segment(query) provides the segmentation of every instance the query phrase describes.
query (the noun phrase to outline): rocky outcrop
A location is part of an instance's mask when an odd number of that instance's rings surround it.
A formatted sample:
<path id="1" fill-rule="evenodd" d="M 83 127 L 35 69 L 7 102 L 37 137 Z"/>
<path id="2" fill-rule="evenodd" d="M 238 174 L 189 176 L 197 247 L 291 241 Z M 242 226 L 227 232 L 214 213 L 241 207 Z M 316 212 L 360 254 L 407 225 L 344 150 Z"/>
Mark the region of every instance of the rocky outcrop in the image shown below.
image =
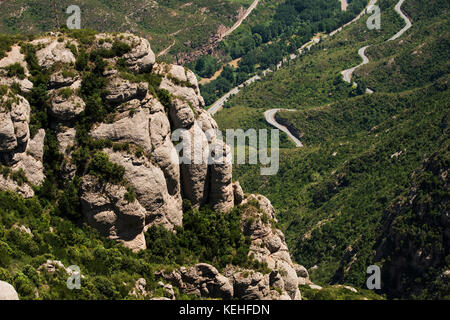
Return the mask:
<path id="1" fill-rule="evenodd" d="M 163 76 L 160 86 L 161 89 L 164 89 L 170 92 L 176 97 L 180 98 L 185 101 L 188 102 L 199 112 L 204 106 L 204 100 L 200 93 L 196 76 L 193 72 L 181 66 L 173 65 L 163 64 L 156 64 L 153 68 L 153 73 Z"/>
<path id="2" fill-rule="evenodd" d="M 243 190 L 238 181 L 236 181 L 233 185 L 234 200 L 236 205 L 240 205 L 243 201 L 245 197 Z"/>
<path id="3" fill-rule="evenodd" d="M 134 99 L 138 99 L 144 97 L 148 90 L 148 83 L 134 83 L 128 80 L 123 79 L 118 77 L 115 77 L 110 80 L 106 89 L 108 93 L 105 98 L 107 103 L 116 104 L 120 104 Z"/>
<path id="4" fill-rule="evenodd" d="M 186 293 L 201 297 L 231 299 L 300 299 L 298 287 L 305 272 L 292 264 L 283 233 L 275 228 L 274 209 L 266 197 L 251 195 L 246 197 L 239 183 L 232 183 L 231 149 L 222 141 L 216 121 L 206 112 L 195 74 L 184 67 L 155 62 L 155 57 L 147 40 L 128 34 L 98 34 L 90 44 L 81 44 L 58 32 L 31 42 L 35 46 L 38 63 L 51 73 L 47 84 L 49 113 L 49 147 L 53 147 L 55 135 L 61 157 L 61 170 L 56 173 L 61 180 L 70 183 L 77 172 L 81 182 L 79 193 L 84 220 L 107 237 L 121 243 L 134 251 L 144 250 L 147 245 L 144 234 L 151 226 L 162 226 L 174 232 L 183 224 L 183 200 L 189 200 L 196 209 L 206 204 L 226 215 L 237 205 L 241 205 L 243 210 L 241 225 L 243 231 L 251 240 L 250 255 L 266 268 L 261 272 L 228 266 L 222 274 L 213 266 L 202 263 L 158 275 L 165 280 L 161 285 L 167 299 L 174 299 L 173 284 Z M 31 106 L 24 97 L 2 88 L 0 115 L 0 161 L 13 175 L 0 175 L 0 189 L 16 191 L 27 197 L 34 196 L 33 187 L 41 185 L 45 178 L 43 166 L 45 129 L 29 130 Z M 87 52 L 97 52 L 104 60 L 103 85 L 98 101 L 99 114 L 97 123 L 78 121 L 81 115 L 95 113 L 93 100 L 86 100 L 86 87 L 81 88 L 85 73 L 74 70 L 74 46 Z M 105 167 L 115 165 L 123 171 L 123 178 L 113 183 L 92 168 L 92 152 L 103 151 L 109 158 Z M 144 279 L 139 279 L 132 291 L 136 297 L 151 298 Z M 61 267 L 58 262 L 50 261 L 40 269 L 51 270 Z M 151 75 L 139 75 L 145 72 Z M 95 63 L 88 61 L 89 66 Z"/>
<path id="5" fill-rule="evenodd" d="M 138 73 L 149 72 L 154 64 L 156 58 L 147 39 L 142 38 L 129 33 L 121 33 L 115 35 L 102 33 L 96 35 L 96 39 L 94 43 L 94 48 L 99 49 L 111 49 L 115 42 L 120 42 L 125 43 L 130 46 L 131 50 L 122 56 L 127 67 L 133 72 Z"/>
<path id="6" fill-rule="evenodd" d="M 181 195 L 177 193 L 170 195 L 163 171 L 159 167 L 152 164 L 149 160 L 144 157 L 138 158 L 136 156 L 112 151 L 113 150 L 106 150 L 112 162 L 119 164 L 125 168 L 125 178 L 131 185 L 135 191 L 139 203 L 144 207 L 146 212 L 145 217 L 145 226 L 158 225 L 162 225 L 169 229 L 173 229 L 174 226 L 181 226 L 182 222 L 182 202 Z"/>
<path id="7" fill-rule="evenodd" d="M 43 48 L 37 51 L 36 55 L 38 62 L 41 67 L 48 68 L 52 66 L 58 62 L 66 64 L 75 63 L 75 56 L 67 46 L 68 42 L 64 41 L 61 42 L 55 37 L 50 36 L 50 37 L 35 40 L 31 42 L 34 45 L 39 45 L 43 47 Z"/>
<path id="8" fill-rule="evenodd" d="M 109 238 L 121 242 L 127 247 L 133 250 L 140 250 L 146 248 L 145 238 L 143 233 L 145 225 L 146 212 L 145 208 L 140 205 L 138 201 L 129 202 L 124 198 L 128 190 L 124 187 L 107 183 L 100 183 L 96 177 L 86 175 L 83 179 L 81 189 L 81 204 L 88 223 L 98 229 L 101 233 Z"/>
<path id="9" fill-rule="evenodd" d="M 85 110 L 86 105 L 84 101 L 81 97 L 74 95 L 69 96 L 71 97 L 65 97 L 59 94 L 54 96 L 51 103 L 51 107 L 50 111 L 53 116 L 62 122 L 69 122 L 73 120 L 80 114 Z"/>
<path id="10" fill-rule="evenodd" d="M 73 74 L 65 74 L 64 72 L 60 71 L 59 72 L 52 74 L 49 81 L 48 86 L 51 89 L 58 89 L 64 87 L 69 87 L 73 85 L 80 78 L 78 74 L 74 71 L 70 72 Z"/>
<path id="11" fill-rule="evenodd" d="M 211 156 L 213 159 L 212 164 L 210 167 L 211 172 L 210 185 L 209 201 L 213 209 L 222 212 L 229 212 L 234 206 L 234 193 L 232 181 L 232 163 L 230 147 L 220 140 L 216 140 L 210 147 L 211 151 Z M 217 158 L 214 156 L 219 155 Z"/>
<path id="12" fill-rule="evenodd" d="M 5 85 L 10 86 L 14 84 L 14 83 L 18 83 L 21 90 L 25 92 L 29 92 L 33 88 L 33 84 L 28 78 L 30 75 L 24 55 L 21 51 L 21 47 L 18 45 L 13 45 L 10 50 L 5 57 L 0 60 L 0 81 L 0 85 Z M 15 64 L 18 64 L 24 68 L 24 73 L 25 77 L 17 76 L 8 76 L 6 70 L 1 70 Z"/>
<path id="13" fill-rule="evenodd" d="M 280 230 L 275 228 L 274 224 L 276 223 L 275 211 L 269 200 L 266 197 L 258 195 L 249 195 L 242 203 L 243 207 L 247 204 L 254 204 L 246 206 L 241 217 L 241 223 L 244 233 L 251 238 L 250 254 L 258 261 L 266 264 L 271 269 L 279 272 L 282 276 L 284 283 L 284 288 L 290 298 L 296 300 L 301 298 L 300 292 L 298 288 L 299 280 L 287 246 L 284 235 Z M 259 207 L 259 210 L 254 209 Z"/>
<path id="14" fill-rule="evenodd" d="M 30 137 L 30 131 L 29 126 L 31 109 L 27 100 L 23 97 L 13 93 L 8 89 L 0 99 L 0 157 L 3 165 L 9 166 L 10 176 L 3 175 L 0 179 L 0 190 L 12 190 L 16 191 L 25 197 L 32 197 L 35 193 L 31 187 L 33 185 L 40 186 L 45 179 L 43 161 L 45 130 L 39 129 L 32 139 Z M 20 177 L 17 181 L 18 174 Z"/>
<path id="15" fill-rule="evenodd" d="M 244 269 L 230 265 L 226 267 L 222 275 L 211 265 L 201 264 L 188 268 L 184 268 L 170 272 L 160 271 L 155 275 L 162 278 L 190 294 L 205 298 L 217 298 L 251 300 L 301 300 L 301 295 L 298 285 L 311 284 L 307 270 L 302 266 L 292 263 L 283 233 L 272 225 L 276 220 L 273 207 L 268 199 L 262 196 L 250 195 L 242 201 L 243 210 L 241 226 L 245 234 L 251 238 L 251 245 L 249 255 L 267 267 L 270 272 L 265 273 Z M 227 293 L 224 297 L 223 288 L 227 288 Z M 211 290 L 208 285 L 216 289 Z M 223 289 L 217 291 L 217 287 Z"/>
<path id="16" fill-rule="evenodd" d="M 19 300 L 18 294 L 17 293 L 13 286 L 8 283 L 4 281 L 0 281 L 0 300 Z"/>
<path id="17" fill-rule="evenodd" d="M 10 114 L 6 113 L 0 113 L 0 149 L 3 151 L 9 151 L 14 149 L 17 145 L 17 141 L 14 129 L 14 124 L 12 121 Z"/>
<path id="18" fill-rule="evenodd" d="M 170 273 L 158 272 L 157 275 L 163 278 L 167 281 L 182 289 L 185 293 L 198 296 L 198 297 L 230 299 L 234 297 L 233 285 L 229 279 L 219 273 L 217 269 L 208 264 L 201 263 L 189 268 L 183 267 Z"/>
<path id="19" fill-rule="evenodd" d="M 89 133 L 93 138 L 100 139 L 107 139 L 118 142 L 126 142 L 133 143 L 142 147 L 147 151 L 151 151 L 152 148 L 149 131 L 149 110 L 146 108 L 140 108 L 131 116 L 128 111 L 125 116 L 119 118 L 114 122 L 110 124 L 101 123 Z M 129 103 L 132 104 L 134 100 Z"/>

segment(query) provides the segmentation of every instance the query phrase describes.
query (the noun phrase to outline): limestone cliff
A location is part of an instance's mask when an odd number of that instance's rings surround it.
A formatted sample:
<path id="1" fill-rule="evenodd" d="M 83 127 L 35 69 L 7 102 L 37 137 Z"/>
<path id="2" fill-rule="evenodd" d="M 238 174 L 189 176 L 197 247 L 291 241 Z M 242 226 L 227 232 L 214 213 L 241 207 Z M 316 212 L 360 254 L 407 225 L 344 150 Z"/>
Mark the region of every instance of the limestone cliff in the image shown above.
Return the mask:
<path id="1" fill-rule="evenodd" d="M 201 265 L 179 270 L 172 275 L 160 274 L 181 288 L 203 297 L 258 299 L 300 299 L 298 267 L 292 263 L 283 233 L 274 227 L 275 215 L 269 200 L 264 197 L 255 195 L 245 196 L 238 182 L 233 184 L 229 147 L 216 137 L 217 124 L 205 110 L 195 74 L 181 66 L 158 63 L 148 41 L 130 34 L 98 34 L 89 40 L 71 37 L 60 33 L 53 33 L 27 43 L 17 44 L 0 63 L 5 68 L 12 64 L 24 66 L 24 74 L 16 78 L 4 73 L 0 76 L 0 83 L 4 84 L 0 91 L 0 157 L 3 173 L 0 177 L 0 189 L 16 191 L 26 197 L 34 197 L 34 188 L 42 185 L 45 179 L 44 160 L 44 143 L 47 135 L 45 129 L 32 127 L 32 112 L 29 101 L 20 94 L 32 91 L 34 80 L 28 69 L 29 57 L 21 53 L 21 47 L 33 48 L 36 62 L 49 76 L 44 80 L 48 92 L 44 105 L 49 121 L 47 129 L 55 133 L 58 151 L 63 159 L 57 176 L 64 181 L 72 181 L 76 175 L 80 178 L 79 193 L 83 218 L 105 236 L 118 241 L 135 251 L 146 249 L 144 233 L 152 225 L 161 225 L 171 231 L 183 223 L 183 200 L 189 200 L 195 208 L 208 204 L 215 210 L 227 214 L 236 204 L 244 207 L 241 228 L 251 240 L 250 254 L 258 261 L 266 263 L 272 272 L 268 274 L 238 269 L 232 266 L 222 276 L 213 266 Z M 123 175 L 123 181 L 105 181 L 92 170 L 85 170 L 90 164 L 80 165 L 82 152 L 87 152 L 81 144 L 81 139 L 89 139 L 102 146 L 101 150 Z M 83 63 L 94 65 L 104 86 L 98 96 L 91 96 L 90 79 L 83 74 Z M 95 113 L 96 99 L 106 106 L 107 114 L 99 121 L 87 122 L 88 115 Z M 224 162 L 209 161 L 214 153 L 224 154 Z M 79 129 L 89 123 L 86 137 Z M 199 149 L 201 161 L 196 161 Z M 183 149 L 177 148 L 182 143 Z"/>

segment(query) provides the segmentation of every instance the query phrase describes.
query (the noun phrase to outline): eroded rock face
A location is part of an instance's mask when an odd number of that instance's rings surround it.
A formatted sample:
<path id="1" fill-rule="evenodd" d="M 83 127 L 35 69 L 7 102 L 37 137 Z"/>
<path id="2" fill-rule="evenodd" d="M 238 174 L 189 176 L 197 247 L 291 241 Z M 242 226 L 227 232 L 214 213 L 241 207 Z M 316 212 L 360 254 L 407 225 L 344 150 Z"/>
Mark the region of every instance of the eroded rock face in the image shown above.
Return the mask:
<path id="1" fill-rule="evenodd" d="M 301 298 L 300 292 L 298 288 L 299 280 L 295 267 L 291 259 L 284 235 L 280 230 L 273 227 L 272 223 L 276 223 L 275 211 L 269 200 L 266 197 L 258 195 L 249 195 L 242 203 L 242 205 L 252 203 L 258 205 L 261 210 L 256 210 L 251 206 L 244 210 L 242 216 L 242 227 L 246 235 L 250 236 L 251 240 L 250 254 L 253 254 L 254 258 L 259 261 L 267 264 L 270 269 L 277 271 L 282 275 L 285 290 L 291 299 L 296 300 Z"/>
<path id="2" fill-rule="evenodd" d="M 21 90 L 25 92 L 29 92 L 33 87 L 33 83 L 27 79 L 30 75 L 25 58 L 24 54 L 21 53 L 21 47 L 18 45 L 13 45 L 10 50 L 5 57 L 0 60 L 0 81 L 0 85 L 5 85 L 10 86 L 14 84 L 14 83 L 18 83 Z M 11 77 L 7 75 L 6 70 L 1 70 L 2 69 L 15 64 L 18 64 L 24 68 L 24 72 L 25 76 L 24 78 L 16 76 Z"/>
<path id="3" fill-rule="evenodd" d="M 81 189 L 81 204 L 88 223 L 98 229 L 101 233 L 110 238 L 121 242 L 127 247 L 135 251 L 145 249 L 146 247 L 145 238 L 143 233 L 145 225 L 146 210 L 142 207 L 138 201 L 129 202 L 124 198 L 127 191 L 125 187 L 114 185 L 107 183 L 100 183 L 96 177 L 86 175 L 83 179 Z"/>
<path id="4" fill-rule="evenodd" d="M 69 122 L 73 120 L 80 114 L 85 110 L 86 105 L 83 99 L 79 96 L 73 95 L 67 98 L 60 95 L 56 95 L 52 100 L 51 108 L 51 112 L 54 117 L 63 122 Z"/>
<path id="5" fill-rule="evenodd" d="M 152 149 L 149 131 L 149 110 L 141 108 L 130 116 L 128 112 L 126 116 L 119 119 L 111 124 L 102 123 L 96 128 L 91 131 L 91 136 L 97 139 L 109 139 L 118 142 L 127 142 L 136 144 L 141 146 L 146 150 L 150 151 Z"/>
<path id="6" fill-rule="evenodd" d="M 188 268 L 183 267 L 176 271 L 169 273 L 162 272 L 157 274 L 162 277 L 167 281 L 170 282 L 180 288 L 186 293 L 206 298 L 213 298 L 232 299 L 234 295 L 234 290 L 231 281 L 226 277 L 220 274 L 216 268 L 208 264 L 202 263 Z"/>
<path id="7" fill-rule="evenodd" d="M 102 33 L 97 35 L 93 46 L 97 49 L 112 49 L 114 42 L 118 42 L 125 43 L 130 46 L 131 50 L 122 56 L 128 68 L 135 73 L 151 72 L 152 67 L 155 63 L 156 58 L 147 39 L 142 38 L 129 33 L 109 34 Z"/>
<path id="8" fill-rule="evenodd" d="M 298 285 L 306 281 L 304 270 L 292 263 L 283 233 L 271 224 L 276 221 L 274 209 L 267 198 L 254 195 L 246 197 L 239 183 L 232 181 L 231 150 L 222 140 L 215 120 L 203 109 L 204 104 L 195 74 L 183 67 L 155 62 L 155 57 L 147 40 L 129 34 L 97 35 L 87 51 L 100 49 L 113 50 L 117 42 L 124 42 L 130 47 L 121 56 L 105 58 L 106 70 L 103 74 L 107 86 L 101 95 L 102 103 L 108 111 L 107 117 L 87 128 L 90 139 L 97 140 L 111 162 L 124 167 L 124 180 L 116 185 L 102 180 L 77 167 L 80 144 L 86 138 L 77 131 L 77 121 L 84 111 L 90 112 L 81 89 L 83 74 L 74 70 L 75 57 L 68 47 L 72 45 L 78 46 L 77 41 L 70 39 L 58 40 L 58 33 L 31 42 L 37 47 L 38 64 L 52 71 L 48 83 L 49 129 L 56 138 L 62 158 L 61 170 L 57 175 L 64 181 L 71 182 L 77 172 L 81 177 L 80 195 L 82 212 L 86 221 L 107 237 L 118 241 L 135 251 L 146 249 L 144 233 L 150 226 L 157 225 L 173 231 L 183 223 L 183 200 L 187 199 L 196 207 L 209 204 L 214 210 L 227 214 L 236 205 L 243 205 L 241 228 L 251 240 L 250 254 L 257 260 L 267 265 L 268 273 L 228 266 L 222 274 L 213 266 L 202 263 L 158 275 L 187 293 L 201 297 L 231 299 L 300 299 Z M 15 190 L 27 198 L 34 195 L 32 186 L 42 184 L 45 178 L 43 162 L 44 154 L 45 129 L 39 129 L 31 135 L 29 126 L 31 108 L 25 98 L 9 90 L 1 97 L 0 118 L 0 161 L 12 171 L 24 173 L 25 181 L 16 181 L 9 176 L 0 175 L 0 190 Z M 135 285 L 137 296 L 145 296 L 145 284 L 141 281 Z M 137 74 L 151 72 L 158 81 L 141 82 L 145 78 Z M 172 288 L 167 283 L 162 285 L 173 299 Z M 128 68 L 128 77 L 123 70 L 124 66 Z M 0 74 L 0 84 L 5 77 Z M 26 81 L 29 75 L 26 69 Z"/>
<path id="9" fill-rule="evenodd" d="M 5 151 L 9 151 L 14 149 L 17 145 L 17 141 L 14 129 L 14 124 L 9 113 L 0 113 L 0 146 L 1 150 Z"/>
<path id="10" fill-rule="evenodd" d="M 126 102 L 134 99 L 138 99 L 144 97 L 148 90 L 148 83 L 134 83 L 129 81 L 118 77 L 115 77 L 110 80 L 106 89 L 108 93 L 106 97 L 106 102 L 114 104 L 118 104 Z"/>
<path id="11" fill-rule="evenodd" d="M 45 179 L 43 161 L 45 131 L 40 128 L 31 140 L 29 126 L 31 109 L 27 100 L 23 97 L 13 93 L 8 89 L 4 95 L 0 99 L 0 159 L 3 165 L 9 167 L 10 175 L 0 177 L 0 190 L 12 190 L 17 192 L 27 198 L 34 196 L 34 192 L 31 186 L 34 185 L 38 186 L 42 184 Z M 17 178 L 18 174 L 23 177 Z"/>
<path id="12" fill-rule="evenodd" d="M 53 66 L 53 65 L 58 62 L 70 64 L 75 62 L 75 57 L 71 51 L 67 46 L 67 41 L 59 42 L 58 39 L 49 37 L 32 41 L 32 44 L 39 45 L 43 45 L 44 47 L 36 52 L 37 59 L 40 66 L 46 68 Z"/>
<path id="13" fill-rule="evenodd" d="M 125 179 L 130 182 L 136 193 L 136 196 L 139 202 L 146 210 L 145 226 L 158 225 L 162 225 L 169 229 L 173 229 L 174 226 L 181 226 L 182 222 L 182 202 L 181 195 L 178 193 L 170 196 L 163 171 L 158 167 L 154 165 L 144 157 L 138 158 L 133 155 L 128 155 L 107 150 L 111 161 L 125 167 Z"/>

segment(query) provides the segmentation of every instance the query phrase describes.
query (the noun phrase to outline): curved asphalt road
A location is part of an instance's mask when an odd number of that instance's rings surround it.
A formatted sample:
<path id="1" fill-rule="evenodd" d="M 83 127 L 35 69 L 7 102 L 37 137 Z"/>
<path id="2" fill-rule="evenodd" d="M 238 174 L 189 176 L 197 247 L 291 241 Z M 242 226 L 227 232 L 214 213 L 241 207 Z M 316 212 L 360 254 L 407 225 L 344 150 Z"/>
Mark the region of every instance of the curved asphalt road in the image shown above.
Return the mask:
<path id="1" fill-rule="evenodd" d="M 353 72 L 358 68 L 364 65 L 369 63 L 369 59 L 365 54 L 366 49 L 370 46 L 367 46 L 360 48 L 358 51 L 359 56 L 363 59 L 363 62 L 357 66 L 351 68 L 343 71 L 341 73 L 345 82 L 351 83 L 351 80 Z"/>
<path id="2" fill-rule="evenodd" d="M 411 28 L 412 24 L 408 17 L 402 12 L 401 7 L 403 4 L 405 0 L 400 0 L 395 7 L 395 11 L 402 17 L 406 24 L 404 28 L 403 28 L 395 35 L 391 38 L 390 37 L 389 41 L 395 40 L 401 36 L 410 28 Z"/>
<path id="3" fill-rule="evenodd" d="M 264 112 L 264 115 L 266 120 L 269 124 L 286 133 L 293 141 L 296 145 L 298 147 L 303 147 L 303 146 L 302 142 L 295 137 L 289 130 L 288 128 L 280 124 L 276 121 L 275 116 L 277 112 L 282 110 L 285 111 L 295 111 L 297 110 L 279 109 L 272 109 Z"/>
<path id="4" fill-rule="evenodd" d="M 366 46 L 359 49 L 358 53 L 363 60 L 363 62 L 357 66 L 343 71 L 341 73 L 345 82 L 351 83 L 351 78 L 354 71 L 358 68 L 364 65 L 369 63 L 369 59 L 365 54 L 366 49 L 371 46 Z M 402 17 L 406 24 L 404 28 L 403 28 L 396 34 L 391 38 L 387 41 L 391 41 L 395 40 L 404 34 L 412 25 L 411 21 L 408 18 L 402 11 L 401 8 L 405 0 L 399 0 L 395 7 L 395 11 Z M 372 93 L 374 92 L 368 88 L 367 93 Z"/>
<path id="5" fill-rule="evenodd" d="M 303 145 L 286 127 L 278 123 L 275 118 L 276 113 L 283 109 L 272 109 L 265 112 L 264 115 L 267 122 L 280 130 L 284 132 L 293 140 L 297 147 L 302 147 Z M 363 62 L 357 66 L 343 71 L 341 73 L 343 76 L 345 82 L 351 83 L 351 78 L 354 71 L 358 68 L 364 65 L 369 63 L 369 59 L 365 54 L 365 52 L 369 46 L 364 46 L 358 50 L 358 55 L 362 58 Z M 412 25 L 411 21 L 408 18 L 401 10 L 401 7 L 405 0 L 401 0 L 395 5 L 395 10 L 404 20 L 407 25 L 391 38 L 387 41 L 395 40 L 404 34 Z M 342 30 L 342 27 L 329 34 L 332 36 L 338 32 Z M 369 6 L 375 4 L 377 0 L 370 0 Z M 363 15 L 361 14 L 351 22 L 353 22 L 359 19 Z M 371 89 L 367 88 L 367 93 L 374 93 Z M 288 111 L 294 111 L 292 110 L 285 110 Z"/>

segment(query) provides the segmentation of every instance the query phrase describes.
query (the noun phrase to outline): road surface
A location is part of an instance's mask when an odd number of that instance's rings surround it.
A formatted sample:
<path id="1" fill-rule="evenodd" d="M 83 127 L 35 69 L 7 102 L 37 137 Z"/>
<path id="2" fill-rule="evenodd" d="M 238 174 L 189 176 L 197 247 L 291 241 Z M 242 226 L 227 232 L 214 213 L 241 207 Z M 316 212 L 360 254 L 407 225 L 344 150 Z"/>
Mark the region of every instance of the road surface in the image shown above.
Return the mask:
<path id="1" fill-rule="evenodd" d="M 366 46 L 359 49 L 358 53 L 363 60 L 363 62 L 357 66 L 343 71 L 341 73 L 345 82 L 351 83 L 352 73 L 358 68 L 364 65 L 369 63 L 369 58 L 365 55 L 366 49 L 371 46 Z M 413 25 L 406 15 L 402 12 L 401 7 L 405 0 L 399 0 L 395 7 L 395 11 L 403 18 L 406 24 L 404 28 L 403 28 L 396 34 L 391 38 L 387 41 L 392 41 L 398 38 L 404 34 L 409 28 Z M 368 93 L 374 93 L 369 87 L 366 91 Z M 354 85 L 358 85 L 355 82 Z"/>
<path id="2" fill-rule="evenodd" d="M 412 24 L 411 22 L 406 15 L 402 12 L 401 7 L 405 0 L 400 0 L 395 7 L 395 11 L 402 17 L 405 22 L 405 27 L 403 28 L 396 34 L 391 38 L 388 40 L 391 41 L 395 40 L 401 36 L 410 28 L 411 28 Z"/>
<path id="3" fill-rule="evenodd" d="M 243 85 L 241 85 L 232 89 L 227 93 L 219 99 L 207 110 L 209 114 L 213 115 L 219 111 L 223 106 L 226 101 L 233 95 L 239 92 Z M 328 36 L 333 36 L 337 33 L 341 31 L 345 27 L 357 21 L 366 13 L 366 9 L 377 2 L 377 0 L 370 0 L 370 1 L 366 8 L 352 20 L 341 27 L 331 32 Z M 303 53 L 305 49 L 311 49 L 312 46 L 320 42 L 320 38 L 315 35 L 311 41 L 303 45 L 297 51 L 299 55 L 293 54 L 290 55 L 290 59 L 292 60 L 296 58 Z M 249 84 L 261 79 L 259 76 L 254 76 L 245 82 L 245 84 Z M 269 73 L 274 71 L 267 69 L 262 72 L 263 77 Z M 284 61 L 280 61 L 277 65 L 277 71 L 282 65 Z M 253 4 L 257 5 L 256 0 Z"/>
<path id="4" fill-rule="evenodd" d="M 235 87 L 228 92 L 219 99 L 207 110 L 209 114 L 213 115 L 221 109 L 226 101 L 233 95 L 238 93 L 244 86 L 244 85 L 248 85 L 256 81 L 261 79 L 260 76 L 256 75 L 244 82 L 245 83 L 240 85 L 236 87 Z"/>
<path id="5" fill-rule="evenodd" d="M 265 119 L 269 124 L 282 131 L 286 133 L 296 145 L 297 148 L 303 147 L 303 145 L 301 141 L 290 132 L 288 128 L 281 124 L 277 122 L 275 117 L 277 112 L 282 111 L 280 110 L 287 111 L 295 111 L 297 110 L 279 109 L 272 109 L 264 112 Z"/>
<path id="6" fill-rule="evenodd" d="M 366 49 L 370 46 L 367 46 L 360 48 L 358 52 L 359 56 L 363 59 L 363 62 L 357 66 L 351 68 L 343 71 L 341 73 L 343 76 L 345 82 L 351 83 L 351 80 L 353 72 L 358 68 L 364 65 L 369 63 L 369 59 L 365 54 Z"/>
<path id="7" fill-rule="evenodd" d="M 251 13 L 257 6 L 259 2 L 259 0 L 255 0 L 246 11 L 244 15 L 226 32 L 222 35 L 222 38 L 224 38 L 228 36 L 238 28 L 242 23 Z"/>

